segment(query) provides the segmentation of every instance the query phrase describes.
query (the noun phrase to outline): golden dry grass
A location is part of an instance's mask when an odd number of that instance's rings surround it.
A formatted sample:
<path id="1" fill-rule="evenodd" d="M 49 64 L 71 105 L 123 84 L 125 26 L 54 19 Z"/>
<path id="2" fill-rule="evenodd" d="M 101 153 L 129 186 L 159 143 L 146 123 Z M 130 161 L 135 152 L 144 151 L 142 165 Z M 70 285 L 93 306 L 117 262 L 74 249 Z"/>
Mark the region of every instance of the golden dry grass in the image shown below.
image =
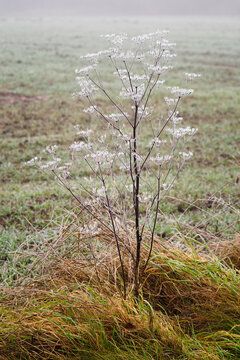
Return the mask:
<path id="1" fill-rule="evenodd" d="M 72 229 L 72 225 L 64 228 L 59 237 L 41 255 L 37 256 L 34 265 L 40 275 L 23 280 L 13 288 L 2 288 L 1 302 L 0 347 L 0 360 L 33 359 L 178 359 L 238 359 L 240 355 L 240 277 L 237 269 L 221 262 L 215 255 L 197 253 L 186 247 L 183 251 L 159 238 L 155 239 L 155 247 L 151 261 L 145 272 L 141 272 L 141 296 L 137 302 L 132 295 L 131 253 L 134 249 L 134 242 L 129 241 L 131 234 L 121 234 L 122 241 L 121 248 L 125 253 L 125 268 L 127 272 L 128 288 L 127 300 L 123 300 L 119 290 L 122 286 L 121 271 L 113 236 L 110 232 L 102 231 L 94 238 L 90 239 L 84 234 Z M 142 251 L 142 260 L 147 259 L 147 233 Z M 236 246 L 228 249 L 231 256 L 231 264 L 235 263 L 233 253 Z M 90 240 L 93 248 L 85 252 Z M 65 248 L 63 253 L 59 253 L 58 249 Z"/>

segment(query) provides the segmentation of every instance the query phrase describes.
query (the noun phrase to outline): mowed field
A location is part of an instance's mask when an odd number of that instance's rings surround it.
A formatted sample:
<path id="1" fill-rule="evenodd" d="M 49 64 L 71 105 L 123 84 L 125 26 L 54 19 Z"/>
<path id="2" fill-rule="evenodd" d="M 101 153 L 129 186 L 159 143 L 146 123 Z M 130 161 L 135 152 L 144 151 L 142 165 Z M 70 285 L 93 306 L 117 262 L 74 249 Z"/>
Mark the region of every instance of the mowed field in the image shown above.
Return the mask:
<path id="1" fill-rule="evenodd" d="M 240 23 L 238 18 L 205 19 L 191 18 L 143 18 L 133 19 L 115 18 L 98 19 L 65 18 L 61 19 L 0 19 L 0 134 L 0 264 L 4 265 L 1 277 L 3 281 L 10 281 L 16 277 L 20 270 L 15 265 L 9 266 L 14 252 L 23 241 L 25 246 L 22 250 L 31 248 L 34 243 L 58 234 L 61 222 L 66 217 L 72 217 L 77 205 L 68 193 L 53 180 L 37 170 L 23 166 L 25 162 L 40 154 L 47 145 L 58 144 L 63 154 L 75 139 L 74 125 L 79 124 L 83 127 L 92 128 L 100 134 L 103 130 L 101 123 L 91 122 L 91 116 L 82 112 L 84 105 L 72 98 L 72 93 L 77 90 L 74 69 L 80 67 L 79 57 L 89 52 L 95 52 L 108 47 L 99 34 L 125 32 L 135 35 L 160 29 L 170 29 L 169 39 L 177 44 L 176 49 L 177 57 L 174 62 L 175 67 L 166 78 L 169 83 L 185 87 L 184 72 L 194 72 L 203 74 L 193 85 L 195 93 L 183 101 L 180 111 L 186 125 L 198 127 L 199 131 L 192 141 L 189 148 L 195 154 L 187 164 L 168 197 L 162 202 L 158 233 L 168 239 L 178 232 L 182 232 L 193 241 L 203 242 L 208 240 L 209 233 L 215 240 L 234 238 L 239 230 L 240 180 L 240 131 L 239 127 L 240 115 Z M 101 75 L 111 85 L 112 79 L 106 64 Z M 161 104 L 156 96 L 156 101 L 161 115 Z"/>

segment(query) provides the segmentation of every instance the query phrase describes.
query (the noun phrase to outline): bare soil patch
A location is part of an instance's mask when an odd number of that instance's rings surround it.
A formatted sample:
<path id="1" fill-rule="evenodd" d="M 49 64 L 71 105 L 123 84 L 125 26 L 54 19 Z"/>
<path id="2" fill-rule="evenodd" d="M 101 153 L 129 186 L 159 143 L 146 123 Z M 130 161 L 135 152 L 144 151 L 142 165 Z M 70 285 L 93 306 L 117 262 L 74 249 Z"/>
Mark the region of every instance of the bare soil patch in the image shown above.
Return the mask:
<path id="1" fill-rule="evenodd" d="M 40 102 L 44 100 L 43 97 L 37 96 L 30 96 L 22 94 L 9 92 L 0 92 L 0 105 L 9 104 L 13 104 L 18 102 L 29 103 L 33 103 Z"/>

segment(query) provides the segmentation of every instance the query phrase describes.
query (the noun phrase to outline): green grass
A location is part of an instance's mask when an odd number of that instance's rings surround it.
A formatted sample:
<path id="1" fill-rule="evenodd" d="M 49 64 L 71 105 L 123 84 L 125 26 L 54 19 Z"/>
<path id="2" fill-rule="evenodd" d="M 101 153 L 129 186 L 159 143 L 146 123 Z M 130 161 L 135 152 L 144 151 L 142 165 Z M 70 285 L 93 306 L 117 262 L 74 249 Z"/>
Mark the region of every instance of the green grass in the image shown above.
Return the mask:
<path id="1" fill-rule="evenodd" d="M 74 239 L 70 241 L 68 235 L 61 238 L 61 244 L 57 240 L 51 244 L 60 247 L 65 243 L 66 249 L 71 249 L 71 258 L 65 255 L 59 256 L 52 261 L 41 260 L 40 267 L 44 269 L 42 274 L 13 289 L 3 288 L 1 296 L 0 351 L 2 360 L 33 359 L 39 360 L 47 358 L 59 360 L 84 359 L 107 359 L 183 360 L 238 360 L 240 355 L 239 341 L 240 337 L 239 317 L 240 313 L 240 282 L 239 273 L 234 269 L 221 262 L 214 256 L 199 255 L 192 253 L 190 248 L 186 248 L 184 252 L 162 240 L 156 240 L 154 253 L 150 265 L 142 275 L 141 297 L 136 302 L 131 291 L 131 267 L 126 267 L 129 285 L 127 299 L 123 301 L 117 289 L 120 285 L 119 262 L 115 260 L 116 253 L 112 234 L 103 233 L 98 236 L 102 246 L 108 246 L 110 255 L 104 262 L 105 252 L 101 251 L 100 257 L 105 265 L 98 268 L 98 277 L 90 260 L 86 262 L 86 254 L 79 249 L 86 235 L 74 232 Z M 143 258 L 146 259 L 147 251 L 143 244 Z"/>
<path id="2" fill-rule="evenodd" d="M 34 98 L 13 98 L 17 102 L 11 103 L 5 97 L 1 103 L 0 112 L 1 149 L 0 156 L 0 199 L 1 204 L 0 217 L 0 246 L 2 265 L 7 257 L 7 252 L 15 251 L 23 240 L 32 239 L 39 231 L 46 238 L 51 231 L 56 231 L 67 211 L 72 211 L 76 204 L 67 193 L 45 175 L 35 170 L 23 167 L 24 162 L 39 154 L 47 145 L 58 144 L 63 152 L 74 139 L 73 125 L 80 123 L 84 126 L 92 127 L 100 133 L 103 129 L 99 123 L 90 124 L 91 118 L 82 112 L 83 104 L 75 102 L 70 95 L 76 90 L 74 69 L 80 67 L 79 55 L 102 49 L 105 45 L 99 34 L 124 31 L 133 34 L 137 34 L 158 29 L 170 28 L 170 39 L 177 43 L 175 67 L 168 80 L 170 84 L 186 85 L 181 82 L 184 72 L 198 72 L 203 75 L 195 85 L 195 94 L 184 101 L 181 110 L 187 124 L 199 127 L 199 132 L 190 146 L 196 155 L 186 166 L 170 195 L 161 205 L 162 214 L 158 226 L 158 233 L 169 238 L 179 227 L 179 222 L 193 226 L 199 223 L 213 233 L 218 233 L 236 220 L 238 215 L 230 206 L 238 209 L 240 192 L 238 183 L 240 154 L 238 149 L 240 108 L 239 104 L 240 90 L 239 30 L 240 26 L 237 18 L 205 19 L 174 18 L 102 19 L 66 19 L 6 20 L 0 20 L 1 43 L 0 64 L 2 71 L 0 86 L 0 92 L 22 94 Z M 232 237 L 239 231 L 239 222 L 220 235 L 227 238 Z M 213 193 L 223 198 L 229 206 L 221 206 L 216 203 L 208 203 Z M 102 75 L 109 84 L 112 80 L 105 65 Z M 196 207 L 188 205 L 198 199 L 202 199 Z"/>

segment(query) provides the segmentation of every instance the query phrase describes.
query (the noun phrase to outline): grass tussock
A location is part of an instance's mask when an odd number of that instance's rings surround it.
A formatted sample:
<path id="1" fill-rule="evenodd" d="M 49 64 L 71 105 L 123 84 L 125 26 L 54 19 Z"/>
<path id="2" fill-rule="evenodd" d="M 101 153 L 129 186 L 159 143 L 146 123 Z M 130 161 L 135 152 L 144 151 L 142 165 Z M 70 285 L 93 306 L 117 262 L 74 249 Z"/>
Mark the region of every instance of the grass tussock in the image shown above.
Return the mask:
<path id="1" fill-rule="evenodd" d="M 239 234 L 236 238 L 230 241 L 224 241 L 216 243 L 211 244 L 211 247 L 218 256 L 219 258 L 223 260 L 230 266 L 234 267 L 239 270 L 240 270 L 240 237 Z"/>
<path id="2" fill-rule="evenodd" d="M 235 247 L 230 247 L 231 261 L 222 262 L 214 255 L 198 254 L 188 247 L 183 251 L 176 246 L 168 244 L 159 238 L 155 240 L 155 250 L 148 267 L 141 275 L 141 295 L 139 300 L 134 299 L 131 289 L 131 256 L 125 256 L 125 267 L 127 272 L 128 286 L 127 300 L 123 300 L 119 293 L 122 285 L 121 269 L 117 256 L 112 233 L 100 232 L 96 237 L 91 239 L 91 247 L 86 252 L 86 246 L 90 239 L 85 235 L 66 227 L 59 238 L 35 261 L 34 266 L 39 271 L 32 279 L 26 278 L 13 288 L 3 287 L 1 295 L 0 352 L 0 360 L 33 359 L 55 359 L 59 360 L 84 359 L 194 359 L 240 359 L 240 278 L 238 270 L 234 267 L 233 254 Z M 143 265 L 147 255 L 147 234 L 142 253 Z M 125 244 L 121 243 L 122 250 L 132 252 Z M 65 243 L 64 252 L 60 253 L 57 249 L 63 249 Z"/>

